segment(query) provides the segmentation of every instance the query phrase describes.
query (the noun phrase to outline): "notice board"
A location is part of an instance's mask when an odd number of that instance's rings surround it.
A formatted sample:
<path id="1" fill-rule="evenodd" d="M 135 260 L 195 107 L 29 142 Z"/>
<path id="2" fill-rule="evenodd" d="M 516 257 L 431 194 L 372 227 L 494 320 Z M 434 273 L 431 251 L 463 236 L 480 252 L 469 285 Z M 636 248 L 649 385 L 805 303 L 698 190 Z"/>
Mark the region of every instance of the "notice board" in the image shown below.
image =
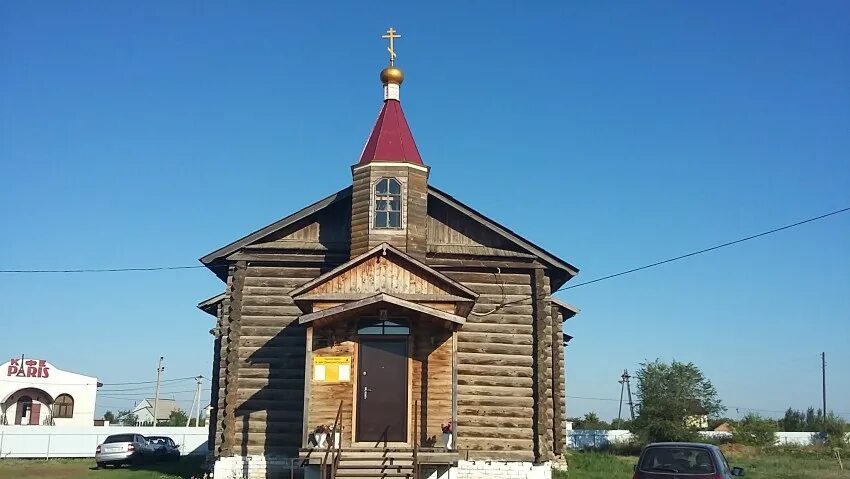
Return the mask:
<path id="1" fill-rule="evenodd" d="M 351 356 L 313 356 L 313 381 L 318 382 L 332 383 L 341 382 L 350 382 L 351 378 Z"/>

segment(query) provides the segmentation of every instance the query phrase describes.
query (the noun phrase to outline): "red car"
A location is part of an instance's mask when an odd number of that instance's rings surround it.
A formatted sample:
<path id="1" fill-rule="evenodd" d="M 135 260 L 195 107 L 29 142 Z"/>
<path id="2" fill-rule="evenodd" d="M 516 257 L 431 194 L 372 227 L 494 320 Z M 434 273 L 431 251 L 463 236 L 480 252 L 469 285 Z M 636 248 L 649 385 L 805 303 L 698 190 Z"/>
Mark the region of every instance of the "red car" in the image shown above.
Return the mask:
<path id="1" fill-rule="evenodd" d="M 715 445 L 696 443 L 670 442 L 672 443 L 653 443 L 644 448 L 635 469 L 634 479 L 729 479 L 745 475 L 742 467 L 731 467 L 720 449 Z"/>

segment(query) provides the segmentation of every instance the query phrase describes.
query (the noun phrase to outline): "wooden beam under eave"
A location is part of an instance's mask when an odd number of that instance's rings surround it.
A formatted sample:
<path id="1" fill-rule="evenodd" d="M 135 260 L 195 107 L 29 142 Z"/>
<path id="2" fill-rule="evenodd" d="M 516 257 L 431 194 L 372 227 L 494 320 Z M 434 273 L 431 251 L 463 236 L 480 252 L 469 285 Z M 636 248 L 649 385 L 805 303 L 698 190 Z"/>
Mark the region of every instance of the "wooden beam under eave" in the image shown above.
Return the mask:
<path id="1" fill-rule="evenodd" d="M 458 328 L 454 327 L 452 330 L 452 421 L 451 428 L 452 426 L 453 446 L 454 450 L 458 450 L 457 439 L 458 399 L 458 332 Z"/>
<path id="2" fill-rule="evenodd" d="M 313 334 L 313 326 L 308 323 L 306 333 L 305 362 L 304 385 L 304 395 L 302 421 L 302 448 L 307 448 L 308 446 L 310 399 L 311 393 L 312 371 L 312 356 Z"/>

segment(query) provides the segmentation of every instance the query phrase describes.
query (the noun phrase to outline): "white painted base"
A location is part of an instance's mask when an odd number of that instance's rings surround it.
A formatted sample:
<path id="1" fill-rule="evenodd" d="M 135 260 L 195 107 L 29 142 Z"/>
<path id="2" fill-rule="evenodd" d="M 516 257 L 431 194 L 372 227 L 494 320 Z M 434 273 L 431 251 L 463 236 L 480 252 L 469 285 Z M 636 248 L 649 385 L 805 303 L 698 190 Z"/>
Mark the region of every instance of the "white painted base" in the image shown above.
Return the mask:
<path id="1" fill-rule="evenodd" d="M 422 479 L 552 479 L 552 464 L 548 462 L 540 464 L 535 464 L 530 462 L 477 460 L 475 461 L 459 461 L 457 467 L 434 469 L 423 469 L 422 474 Z"/>
<path id="2" fill-rule="evenodd" d="M 240 456 L 222 457 L 216 460 L 213 469 L 213 479 L 266 479 L 274 477 L 290 478 L 290 468 L 300 469 L 297 459 L 282 457 L 253 455 L 245 457 Z M 305 479 L 309 479 L 307 475 L 305 469 Z"/>
<path id="3" fill-rule="evenodd" d="M 421 479 L 552 479 L 552 463 L 535 464 L 530 462 L 477 460 L 475 461 L 460 461 L 456 467 L 438 468 L 426 468 L 421 471 Z M 237 456 L 220 458 L 214 463 L 213 479 L 265 479 L 273 477 L 289 478 L 290 466 L 300 470 L 297 459 L 256 455 L 245 457 Z M 304 467 L 303 472 L 303 479 L 319 479 L 318 467 Z"/>

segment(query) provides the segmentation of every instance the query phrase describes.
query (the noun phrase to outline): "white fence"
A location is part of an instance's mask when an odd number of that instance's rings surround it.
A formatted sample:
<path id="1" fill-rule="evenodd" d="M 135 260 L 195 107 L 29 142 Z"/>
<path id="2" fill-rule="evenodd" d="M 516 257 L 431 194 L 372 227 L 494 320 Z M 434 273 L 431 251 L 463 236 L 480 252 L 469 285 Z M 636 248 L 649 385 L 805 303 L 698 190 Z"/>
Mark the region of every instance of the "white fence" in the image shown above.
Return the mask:
<path id="1" fill-rule="evenodd" d="M 148 436 L 161 435 L 170 437 L 178 444 L 182 455 L 207 454 L 208 427 L 145 427 L 111 426 L 106 427 L 86 426 L 0 426 L 0 458 L 44 458 L 67 457 L 94 457 L 96 448 L 109 434 L 136 433 Z"/>
<path id="2" fill-rule="evenodd" d="M 629 430 L 567 430 L 567 447 L 575 450 L 603 448 L 615 443 L 625 443 L 635 437 Z M 816 432 L 776 432 L 776 444 L 785 445 L 811 445 L 820 442 L 820 434 Z M 699 433 L 704 437 L 711 438 L 731 437 L 731 432 L 703 431 Z M 850 441 L 850 432 L 846 436 Z"/>

